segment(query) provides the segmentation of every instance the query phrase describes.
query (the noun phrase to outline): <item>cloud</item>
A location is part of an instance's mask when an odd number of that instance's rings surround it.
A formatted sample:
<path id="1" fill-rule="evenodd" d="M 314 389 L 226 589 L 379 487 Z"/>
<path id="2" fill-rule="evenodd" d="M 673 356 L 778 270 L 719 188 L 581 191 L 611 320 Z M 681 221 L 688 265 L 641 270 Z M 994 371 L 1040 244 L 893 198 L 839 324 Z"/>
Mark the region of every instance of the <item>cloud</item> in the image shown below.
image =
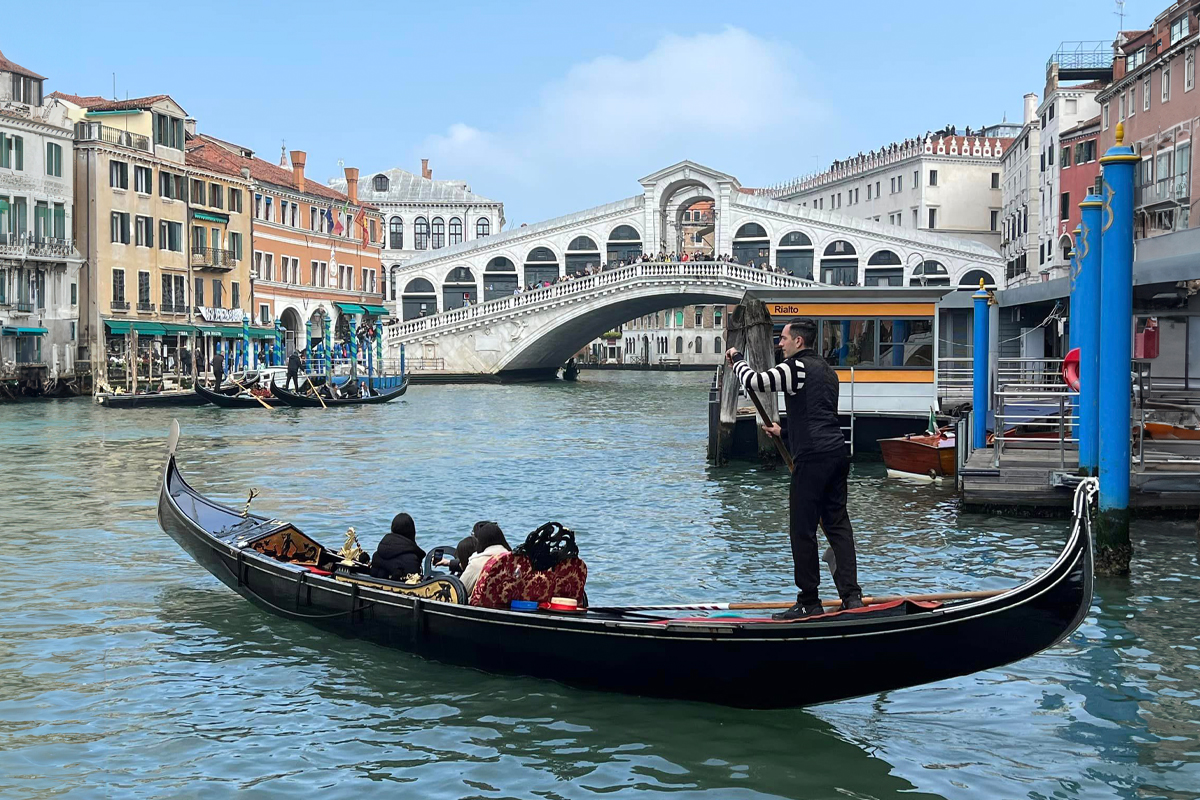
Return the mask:
<path id="1" fill-rule="evenodd" d="M 637 193 L 636 180 L 646 173 L 687 158 L 736 174 L 739 168 L 753 166 L 763 175 L 764 159 L 777 159 L 775 178 L 789 177 L 799 166 L 783 159 L 793 156 L 796 147 L 827 115 L 824 105 L 807 86 L 805 62 L 789 48 L 733 27 L 714 33 L 664 36 L 647 54 L 635 60 L 606 55 L 572 66 L 564 75 L 533 92 L 528 106 L 512 105 L 512 116 L 487 129 L 462 121 L 421 143 L 421 152 L 432 157 L 440 175 L 465 179 L 483 193 L 506 202 L 508 220 L 531 221 Z"/>

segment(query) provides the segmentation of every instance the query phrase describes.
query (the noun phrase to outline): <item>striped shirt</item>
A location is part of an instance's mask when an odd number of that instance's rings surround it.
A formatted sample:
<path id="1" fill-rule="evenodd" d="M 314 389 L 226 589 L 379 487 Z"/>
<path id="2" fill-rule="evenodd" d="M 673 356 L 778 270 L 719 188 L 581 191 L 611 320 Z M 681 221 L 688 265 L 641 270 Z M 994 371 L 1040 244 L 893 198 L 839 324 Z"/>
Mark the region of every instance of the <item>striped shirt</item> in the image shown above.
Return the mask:
<path id="1" fill-rule="evenodd" d="M 795 357 L 790 358 L 763 372 L 755 372 L 739 353 L 734 365 L 737 379 L 740 385 L 749 390 L 777 392 L 782 391 L 788 395 L 794 395 L 803 388 L 805 379 L 804 365 Z"/>

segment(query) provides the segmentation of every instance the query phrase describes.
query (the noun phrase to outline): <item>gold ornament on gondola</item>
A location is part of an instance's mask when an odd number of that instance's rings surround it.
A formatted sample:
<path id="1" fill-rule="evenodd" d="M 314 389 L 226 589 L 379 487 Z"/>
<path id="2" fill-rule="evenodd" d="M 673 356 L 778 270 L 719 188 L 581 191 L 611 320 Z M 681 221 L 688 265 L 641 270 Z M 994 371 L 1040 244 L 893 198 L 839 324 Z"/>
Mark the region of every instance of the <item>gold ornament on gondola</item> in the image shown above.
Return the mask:
<path id="1" fill-rule="evenodd" d="M 365 552 L 357 540 L 355 528 L 350 526 L 345 535 L 345 541 L 342 547 L 337 554 L 341 559 L 341 564 L 345 566 L 354 566 L 360 563 L 359 558 L 365 554 Z"/>
<path id="2" fill-rule="evenodd" d="M 248 497 L 241 514 L 242 518 L 247 518 L 249 514 L 251 502 L 260 494 L 259 490 L 255 488 L 251 488 L 249 492 Z"/>

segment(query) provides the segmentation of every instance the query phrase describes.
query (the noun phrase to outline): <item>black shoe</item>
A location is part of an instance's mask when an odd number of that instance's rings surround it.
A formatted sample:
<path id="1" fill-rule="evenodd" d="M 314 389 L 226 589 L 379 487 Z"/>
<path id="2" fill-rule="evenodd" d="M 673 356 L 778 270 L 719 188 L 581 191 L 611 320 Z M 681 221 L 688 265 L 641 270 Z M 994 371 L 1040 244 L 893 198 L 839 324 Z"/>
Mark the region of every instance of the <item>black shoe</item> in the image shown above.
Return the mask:
<path id="1" fill-rule="evenodd" d="M 842 600 L 841 609 L 843 611 L 863 608 L 865 605 L 860 595 L 853 595 Z"/>
<path id="2" fill-rule="evenodd" d="M 798 602 L 786 610 L 772 615 L 772 620 L 779 620 L 792 621 L 820 615 L 824 613 L 824 608 L 819 602 L 806 605 Z"/>

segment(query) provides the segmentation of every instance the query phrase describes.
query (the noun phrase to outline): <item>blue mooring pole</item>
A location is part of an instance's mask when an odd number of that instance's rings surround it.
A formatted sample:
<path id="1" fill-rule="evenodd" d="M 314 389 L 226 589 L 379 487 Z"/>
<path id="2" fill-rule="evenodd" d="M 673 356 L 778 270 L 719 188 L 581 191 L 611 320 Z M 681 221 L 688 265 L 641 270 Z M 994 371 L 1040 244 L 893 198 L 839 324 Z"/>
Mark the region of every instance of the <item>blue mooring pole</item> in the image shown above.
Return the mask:
<path id="1" fill-rule="evenodd" d="M 1131 406 L 1133 218 L 1134 169 L 1141 158 L 1123 143 L 1123 124 L 1117 123 L 1116 144 L 1100 160 L 1103 171 L 1103 201 L 1101 225 L 1100 337 L 1099 392 L 1099 513 L 1095 561 L 1098 574 L 1113 576 L 1127 575 L 1132 553 L 1129 532 L 1129 510 L 1131 455 Z"/>
<path id="2" fill-rule="evenodd" d="M 1076 282 L 1076 297 L 1072 300 L 1071 321 L 1073 344 L 1080 348 L 1079 429 L 1079 473 L 1085 476 L 1096 476 L 1099 466 L 1099 412 L 1098 408 L 1100 332 L 1101 234 L 1102 200 L 1099 195 L 1090 194 L 1080 203 L 1081 215 L 1080 237 L 1077 244 L 1079 273 Z"/>
<path id="3" fill-rule="evenodd" d="M 989 409 L 989 297 L 981 278 L 979 290 L 973 295 L 974 307 L 973 373 L 972 434 L 972 449 L 983 449 L 986 445 L 987 418 Z"/>

